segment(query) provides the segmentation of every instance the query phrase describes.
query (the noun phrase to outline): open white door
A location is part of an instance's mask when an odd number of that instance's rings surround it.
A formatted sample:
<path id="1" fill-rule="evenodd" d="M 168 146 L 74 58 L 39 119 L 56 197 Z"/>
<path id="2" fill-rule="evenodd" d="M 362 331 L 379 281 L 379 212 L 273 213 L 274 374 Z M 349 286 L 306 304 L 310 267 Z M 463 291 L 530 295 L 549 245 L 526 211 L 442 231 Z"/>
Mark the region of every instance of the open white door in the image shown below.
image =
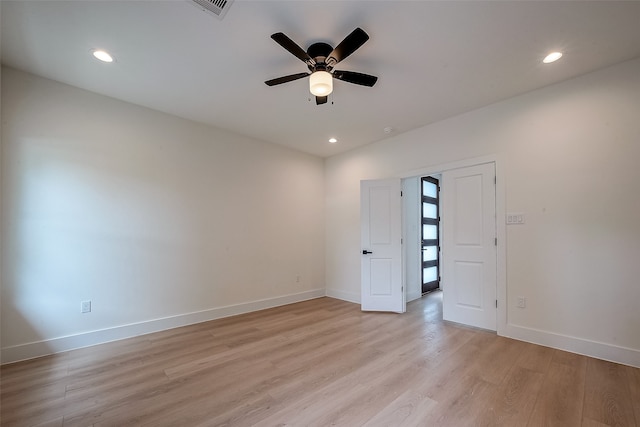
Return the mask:
<path id="1" fill-rule="evenodd" d="M 442 259 L 443 319 L 495 331 L 497 326 L 496 296 L 497 290 L 497 250 L 495 241 L 496 233 L 495 164 L 489 163 L 480 165 L 446 171 L 442 173 L 441 188 Z"/>
<path id="2" fill-rule="evenodd" d="M 402 240 L 401 217 L 401 179 L 396 179 L 361 181 L 361 310 L 366 311 L 385 311 L 403 313 L 406 309 L 406 302 L 403 287 L 401 238 Z"/>

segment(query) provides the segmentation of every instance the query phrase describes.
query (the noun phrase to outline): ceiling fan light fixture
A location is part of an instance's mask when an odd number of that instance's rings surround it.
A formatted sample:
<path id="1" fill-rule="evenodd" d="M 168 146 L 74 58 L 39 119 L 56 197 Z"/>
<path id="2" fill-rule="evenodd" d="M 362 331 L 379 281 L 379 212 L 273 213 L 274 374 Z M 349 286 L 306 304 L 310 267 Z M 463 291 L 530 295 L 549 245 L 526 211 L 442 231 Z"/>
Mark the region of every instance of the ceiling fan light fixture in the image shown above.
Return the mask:
<path id="1" fill-rule="evenodd" d="M 310 76 L 309 80 L 310 88 L 310 92 L 315 96 L 320 96 L 320 97 L 329 95 L 333 89 L 333 77 L 329 72 L 325 71 L 314 71 Z"/>

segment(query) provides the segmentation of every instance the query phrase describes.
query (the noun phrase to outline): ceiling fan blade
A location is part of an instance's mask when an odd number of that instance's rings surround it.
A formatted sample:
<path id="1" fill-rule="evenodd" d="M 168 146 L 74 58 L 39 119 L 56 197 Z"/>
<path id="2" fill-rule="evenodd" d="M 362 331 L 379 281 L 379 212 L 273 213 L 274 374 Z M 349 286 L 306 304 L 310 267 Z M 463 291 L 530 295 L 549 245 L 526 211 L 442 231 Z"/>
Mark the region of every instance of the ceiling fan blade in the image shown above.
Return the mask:
<path id="1" fill-rule="evenodd" d="M 288 51 L 301 60 L 311 66 L 315 65 L 315 61 L 299 46 L 292 40 L 282 32 L 271 34 L 271 38 L 279 44 Z"/>
<path id="2" fill-rule="evenodd" d="M 348 35 L 328 56 L 326 62 L 329 66 L 333 66 L 346 58 L 354 52 L 366 42 L 369 38 L 366 32 L 360 28 L 356 28 L 353 32 Z"/>
<path id="3" fill-rule="evenodd" d="M 299 73 L 285 76 L 265 81 L 265 85 L 272 86 L 292 81 L 308 76 L 311 73 L 302 72 L 304 73 Z"/>
<path id="4" fill-rule="evenodd" d="M 327 101 L 328 97 L 326 96 L 316 96 L 316 104 L 318 105 L 325 104 Z"/>
<path id="5" fill-rule="evenodd" d="M 340 80 L 350 83 L 371 87 L 376 83 L 378 78 L 375 76 L 370 75 L 356 72 L 348 71 L 335 70 L 333 73 L 333 77 Z"/>

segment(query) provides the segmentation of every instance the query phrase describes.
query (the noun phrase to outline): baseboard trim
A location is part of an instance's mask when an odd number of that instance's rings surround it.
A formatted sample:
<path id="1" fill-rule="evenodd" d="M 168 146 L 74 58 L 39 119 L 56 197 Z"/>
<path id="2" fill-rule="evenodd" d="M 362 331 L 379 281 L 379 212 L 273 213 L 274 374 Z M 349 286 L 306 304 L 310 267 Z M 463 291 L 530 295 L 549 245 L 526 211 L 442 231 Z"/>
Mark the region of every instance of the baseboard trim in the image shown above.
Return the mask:
<path id="1" fill-rule="evenodd" d="M 361 303 L 359 294 L 352 293 L 350 292 L 346 292 L 334 289 L 326 289 L 326 296 L 342 300 L 353 303 L 359 304 Z"/>
<path id="2" fill-rule="evenodd" d="M 76 349 L 161 331 L 188 325 L 275 307 L 322 297 L 326 295 L 325 289 L 316 289 L 308 291 L 244 303 L 220 307 L 207 310 L 179 315 L 99 330 L 68 336 L 35 342 L 3 348 L 1 354 L 1 364 L 11 363 Z"/>
<path id="3" fill-rule="evenodd" d="M 640 350 L 569 336 L 517 325 L 507 324 L 505 333 L 503 336 L 527 342 L 583 355 L 621 364 L 640 368 Z"/>
<path id="4" fill-rule="evenodd" d="M 63 337 L 24 344 L 3 348 L 1 354 L 1 364 L 12 363 L 75 349 L 91 346 L 188 325 L 280 306 L 326 296 L 354 303 L 360 304 L 359 294 L 330 289 L 316 289 L 309 291 L 239 304 L 215 308 L 208 310 L 169 317 Z M 569 336 L 512 324 L 507 324 L 504 336 L 510 338 L 626 365 L 640 368 L 640 350 Z"/>

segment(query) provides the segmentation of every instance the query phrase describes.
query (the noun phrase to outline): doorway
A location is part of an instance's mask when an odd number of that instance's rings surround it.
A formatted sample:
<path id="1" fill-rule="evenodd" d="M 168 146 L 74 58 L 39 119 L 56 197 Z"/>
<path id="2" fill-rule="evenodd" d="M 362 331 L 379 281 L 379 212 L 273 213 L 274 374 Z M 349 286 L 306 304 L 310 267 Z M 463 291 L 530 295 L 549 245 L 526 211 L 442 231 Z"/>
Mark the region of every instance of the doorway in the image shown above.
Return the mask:
<path id="1" fill-rule="evenodd" d="M 407 301 L 421 298 L 426 291 L 439 289 L 443 304 L 443 319 L 489 330 L 497 330 L 504 312 L 504 305 L 496 302 L 505 299 L 500 287 L 504 285 L 504 247 L 499 246 L 505 231 L 496 221 L 503 209 L 503 201 L 498 196 L 495 159 L 487 161 L 463 162 L 420 171 L 403 179 L 404 193 L 416 196 L 403 198 L 403 219 L 408 223 L 403 226 L 405 242 L 404 259 Z M 423 247 L 430 247 L 434 252 L 423 254 Z M 438 186 L 441 191 L 433 193 Z M 433 203 L 436 195 L 438 204 Z"/>
<path id="2" fill-rule="evenodd" d="M 439 198 L 440 188 L 438 179 L 431 176 L 421 178 L 421 237 L 420 241 L 421 277 L 421 295 L 440 289 L 440 231 Z"/>
<path id="3" fill-rule="evenodd" d="M 443 307 L 443 319 L 495 331 L 505 326 L 506 312 L 504 303 L 506 292 L 505 245 L 505 231 L 502 225 L 498 226 L 496 219 L 504 214 L 504 185 L 496 179 L 497 163 L 494 157 L 468 160 L 416 171 L 401 178 L 400 191 L 387 191 L 385 183 L 368 181 L 375 188 L 373 201 L 361 199 L 361 237 L 369 236 L 372 217 L 375 225 L 382 226 L 391 211 L 378 202 L 396 200 L 388 205 L 402 208 L 396 220 L 390 221 L 385 230 L 402 228 L 400 235 L 389 239 L 373 239 L 393 243 L 400 243 L 400 249 L 395 251 L 401 265 L 401 280 L 380 280 L 399 276 L 390 273 L 396 271 L 392 257 L 387 257 L 372 248 L 373 243 L 364 238 L 361 243 L 363 272 L 362 277 L 361 302 L 369 295 L 379 300 L 383 295 L 392 303 L 403 304 L 422 297 L 422 284 L 434 281 L 423 281 L 424 265 L 427 269 L 436 265 L 424 264 L 422 253 L 422 240 L 428 245 L 435 239 L 422 239 L 422 178 L 428 176 L 438 179 L 441 188 L 435 218 L 440 218 L 440 229 L 437 237 L 441 247 L 437 263 Z M 405 311 L 389 309 L 385 306 L 368 308 L 373 311 Z M 375 231 L 374 235 L 387 237 L 392 235 Z M 361 188 L 361 195 L 372 193 Z M 377 212 L 373 217 L 363 214 Z M 402 195 L 416 194 L 413 198 Z M 392 179 L 395 187 L 398 179 Z M 366 279 L 375 278 L 375 283 Z"/>

